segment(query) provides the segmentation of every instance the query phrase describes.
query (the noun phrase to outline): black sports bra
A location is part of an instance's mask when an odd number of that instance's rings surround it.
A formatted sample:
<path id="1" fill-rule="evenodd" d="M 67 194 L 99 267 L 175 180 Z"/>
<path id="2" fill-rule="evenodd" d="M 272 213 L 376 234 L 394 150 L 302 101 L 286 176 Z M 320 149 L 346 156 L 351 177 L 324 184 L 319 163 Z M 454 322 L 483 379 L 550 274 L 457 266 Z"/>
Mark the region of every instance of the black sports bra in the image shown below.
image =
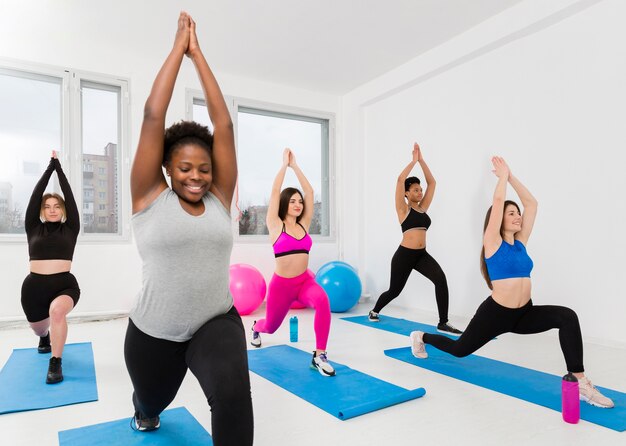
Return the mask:
<path id="1" fill-rule="evenodd" d="M 419 212 L 414 209 L 411 206 L 409 212 L 405 220 L 401 224 L 402 231 L 404 233 L 412 229 L 420 229 L 425 231 L 429 228 L 431 224 L 431 220 L 426 212 Z"/>

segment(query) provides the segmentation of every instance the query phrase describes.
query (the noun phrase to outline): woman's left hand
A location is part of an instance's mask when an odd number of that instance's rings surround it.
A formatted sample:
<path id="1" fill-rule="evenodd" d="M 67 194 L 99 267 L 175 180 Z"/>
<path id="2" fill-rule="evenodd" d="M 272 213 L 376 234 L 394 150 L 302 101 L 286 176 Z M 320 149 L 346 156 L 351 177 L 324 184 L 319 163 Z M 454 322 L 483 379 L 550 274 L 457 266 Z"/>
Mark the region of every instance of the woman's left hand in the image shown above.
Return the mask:
<path id="1" fill-rule="evenodd" d="M 196 32 L 196 24 L 194 20 L 189 15 L 190 31 L 188 48 L 186 54 L 190 58 L 194 52 L 200 50 Z"/>
<path id="2" fill-rule="evenodd" d="M 56 150 L 52 150 L 51 157 L 55 159 L 57 159 L 57 154 Z"/>
<path id="3" fill-rule="evenodd" d="M 412 156 L 412 160 L 415 164 L 416 163 L 422 160 L 421 150 L 418 144 L 418 143 L 415 142 L 413 147 Z"/>

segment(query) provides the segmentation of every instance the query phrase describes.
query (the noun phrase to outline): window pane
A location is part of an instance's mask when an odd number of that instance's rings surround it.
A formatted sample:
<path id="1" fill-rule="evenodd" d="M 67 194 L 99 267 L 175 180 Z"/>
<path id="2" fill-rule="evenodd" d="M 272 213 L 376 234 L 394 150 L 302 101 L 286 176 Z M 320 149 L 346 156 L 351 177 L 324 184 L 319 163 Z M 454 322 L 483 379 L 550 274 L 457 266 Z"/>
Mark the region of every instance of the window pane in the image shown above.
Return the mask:
<path id="1" fill-rule="evenodd" d="M 295 154 L 297 162 L 314 189 L 314 215 L 308 232 L 314 234 L 329 235 L 328 150 L 329 120 L 240 107 L 237 115 L 239 183 L 239 206 L 242 213 L 239 223 L 239 235 L 268 234 L 265 221 L 272 183 L 282 163 L 282 154 L 285 147 L 291 148 Z M 283 187 L 295 187 L 301 190 L 301 186 L 292 170 L 288 168 Z"/>
<path id="2" fill-rule="evenodd" d="M 83 206 L 82 225 L 85 233 L 119 233 L 119 183 L 118 179 L 119 167 L 118 145 L 120 130 L 120 87 L 92 83 L 81 81 L 82 128 Z"/>
<path id="3" fill-rule="evenodd" d="M 192 111 L 193 121 L 197 122 L 203 125 L 208 127 L 211 132 L 213 131 L 213 126 L 211 122 L 209 117 L 207 108 L 204 99 L 194 98 L 193 100 Z"/>
<path id="4" fill-rule="evenodd" d="M 0 70 L 0 233 L 24 233 L 24 213 L 33 188 L 47 167 L 52 149 L 59 149 L 61 145 L 61 78 L 35 75 L 8 70 Z M 50 181 L 51 190 L 54 182 Z"/>

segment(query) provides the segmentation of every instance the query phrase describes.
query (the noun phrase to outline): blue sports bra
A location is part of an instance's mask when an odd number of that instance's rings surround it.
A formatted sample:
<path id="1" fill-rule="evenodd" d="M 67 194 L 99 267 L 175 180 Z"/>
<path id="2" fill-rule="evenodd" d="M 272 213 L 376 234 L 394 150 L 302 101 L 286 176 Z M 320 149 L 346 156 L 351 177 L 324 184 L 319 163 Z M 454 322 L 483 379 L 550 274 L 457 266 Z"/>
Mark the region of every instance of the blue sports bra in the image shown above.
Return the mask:
<path id="1" fill-rule="evenodd" d="M 523 243 L 517 240 L 511 245 L 503 240 L 497 251 L 490 257 L 485 259 L 487 268 L 491 281 L 512 278 L 522 278 L 526 277 L 530 278 L 530 274 L 533 267 L 533 261 L 529 256 Z"/>

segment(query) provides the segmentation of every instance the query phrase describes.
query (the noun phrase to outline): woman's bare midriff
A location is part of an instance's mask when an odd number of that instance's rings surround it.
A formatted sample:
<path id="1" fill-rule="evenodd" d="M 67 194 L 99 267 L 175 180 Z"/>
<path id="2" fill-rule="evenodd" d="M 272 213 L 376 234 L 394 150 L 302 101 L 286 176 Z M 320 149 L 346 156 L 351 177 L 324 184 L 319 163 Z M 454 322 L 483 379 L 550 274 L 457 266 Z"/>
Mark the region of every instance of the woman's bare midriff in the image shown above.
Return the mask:
<path id="1" fill-rule="evenodd" d="M 297 277 L 305 272 L 308 268 L 309 255 L 304 253 L 299 253 L 295 254 L 292 254 L 276 258 L 276 266 L 275 273 L 279 276 L 287 278 Z"/>
<path id="2" fill-rule="evenodd" d="M 61 273 L 71 271 L 72 260 L 53 259 L 49 260 L 30 260 L 30 272 L 38 274 L 47 275 Z"/>
<path id="3" fill-rule="evenodd" d="M 498 304 L 508 308 L 519 308 L 527 304 L 531 298 L 531 282 L 530 278 L 511 278 L 507 279 L 492 281 L 493 290 L 492 297 Z"/>
<path id="4" fill-rule="evenodd" d="M 425 248 L 426 242 L 426 230 L 420 229 L 414 228 L 416 229 L 411 229 L 403 233 L 403 238 L 400 246 L 411 249 L 421 249 Z"/>

